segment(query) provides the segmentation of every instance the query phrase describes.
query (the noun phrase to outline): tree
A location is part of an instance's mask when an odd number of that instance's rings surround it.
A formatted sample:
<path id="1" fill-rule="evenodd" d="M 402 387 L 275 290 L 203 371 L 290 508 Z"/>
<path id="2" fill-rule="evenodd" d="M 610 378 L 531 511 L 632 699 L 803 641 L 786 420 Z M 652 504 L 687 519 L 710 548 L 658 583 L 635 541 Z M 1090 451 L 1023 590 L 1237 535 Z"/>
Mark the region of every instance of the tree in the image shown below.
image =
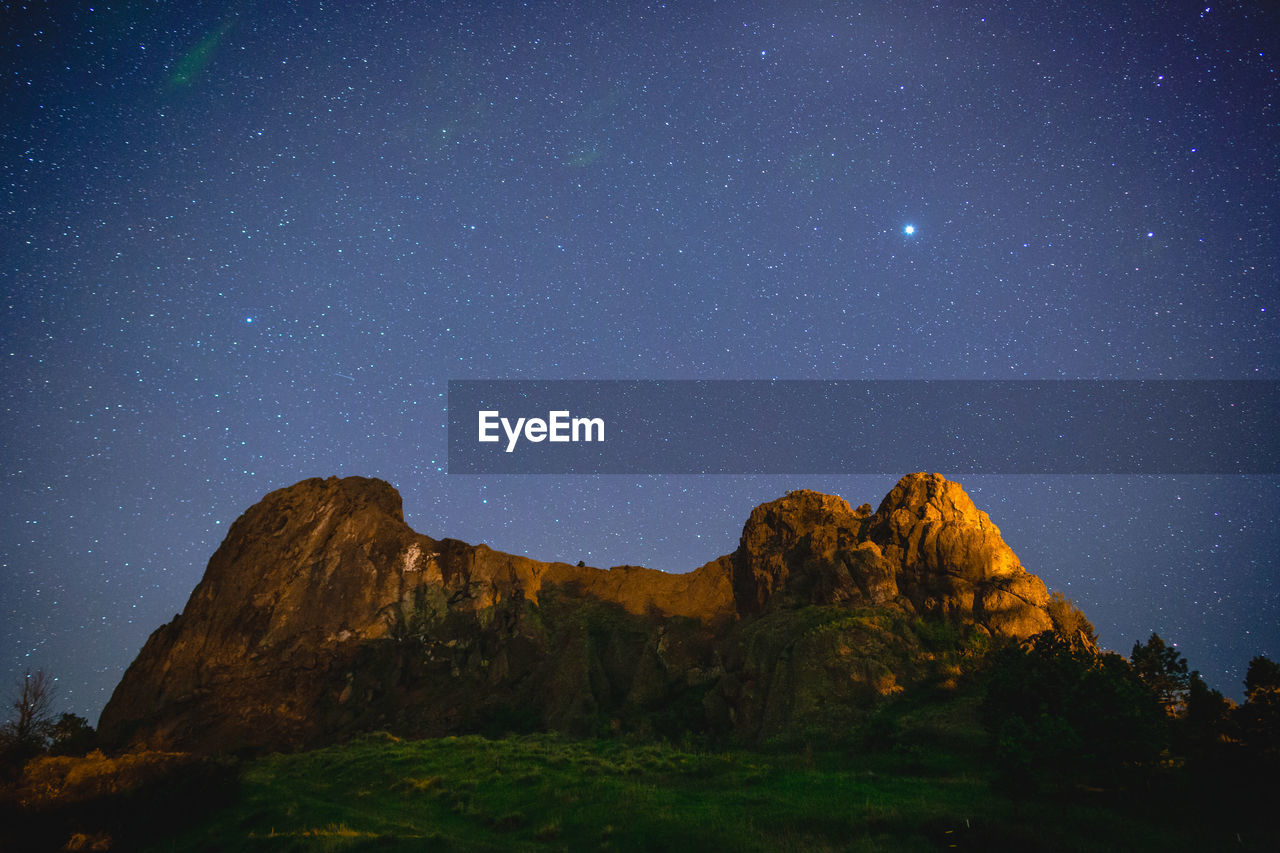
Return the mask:
<path id="1" fill-rule="evenodd" d="M 1245 680 L 1246 700 L 1250 702 L 1259 701 L 1280 701 L 1280 665 L 1263 656 L 1255 656 L 1249 663 Z"/>
<path id="2" fill-rule="evenodd" d="M 1209 687 L 1198 671 L 1191 671 L 1184 714 L 1173 724 L 1174 748 L 1185 757 L 1188 767 L 1196 773 L 1203 773 L 1212 776 L 1225 772 L 1223 768 L 1230 758 L 1229 735 L 1234 704 L 1220 692 Z"/>
<path id="3" fill-rule="evenodd" d="M 1187 662 L 1175 648 L 1167 645 L 1154 631 L 1146 644 L 1135 643 L 1131 655 L 1130 662 L 1137 676 L 1154 691 L 1169 714 L 1173 714 L 1185 707 L 1190 681 Z"/>
<path id="4" fill-rule="evenodd" d="M 16 716 L 4 725 L 5 734 L 15 741 L 43 747 L 52 725 L 52 705 L 56 686 L 41 669 L 33 673 L 28 669 L 17 683 L 15 690 L 16 694 L 11 704 Z"/>
<path id="5" fill-rule="evenodd" d="M 1210 688 L 1198 671 L 1191 671 L 1185 717 L 1188 729 L 1201 733 L 1208 737 L 1216 737 L 1223 730 L 1234 704 L 1227 699 L 1221 692 Z"/>
<path id="6" fill-rule="evenodd" d="M 45 749 L 52 727 L 51 710 L 55 691 L 53 683 L 41 669 L 33 673 L 28 669 L 15 685 L 15 695 L 11 703 L 15 716 L 0 726 L 0 768 L 7 774 L 21 768 L 24 763 Z"/>
<path id="7" fill-rule="evenodd" d="M 58 717 L 57 721 L 51 724 L 49 732 L 51 755 L 83 755 L 94 748 L 96 733 L 85 718 L 65 711 Z"/>
<path id="8" fill-rule="evenodd" d="M 1246 703 L 1237 709 L 1234 716 L 1237 734 L 1256 765 L 1266 769 L 1266 774 L 1274 778 L 1275 771 L 1280 768 L 1280 666 L 1266 657 L 1258 656 L 1250 661 L 1245 679 Z"/>
<path id="9" fill-rule="evenodd" d="M 1018 788 L 1067 785 L 1077 782 L 1114 781 L 1123 774 L 1140 773 L 1153 766 L 1167 740 L 1167 721 L 1153 692 L 1136 674 L 1130 664 L 1117 654 L 1090 652 L 1065 640 L 1055 632 L 1045 631 L 1022 645 L 1008 645 L 989 656 L 982 713 L 984 725 L 994 735 L 997 761 L 1006 782 Z"/>

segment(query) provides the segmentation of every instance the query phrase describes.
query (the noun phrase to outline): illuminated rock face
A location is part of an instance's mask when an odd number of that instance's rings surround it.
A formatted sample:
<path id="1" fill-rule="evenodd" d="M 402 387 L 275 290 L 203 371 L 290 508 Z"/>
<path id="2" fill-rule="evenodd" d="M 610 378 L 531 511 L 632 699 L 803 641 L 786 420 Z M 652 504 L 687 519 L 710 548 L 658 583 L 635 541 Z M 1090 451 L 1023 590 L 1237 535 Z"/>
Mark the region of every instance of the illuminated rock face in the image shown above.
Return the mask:
<path id="1" fill-rule="evenodd" d="M 902 478 L 873 515 L 868 505 L 853 511 L 843 499 L 810 491 L 797 491 L 752 511 L 738 549 L 732 556 L 735 599 L 742 614 L 761 613 L 778 594 L 804 604 L 882 605 L 895 600 L 922 615 L 938 615 L 976 624 L 992 634 L 1022 638 L 1053 628 L 1046 610 L 1049 594 L 1040 579 L 1026 572 L 987 514 L 977 509 L 960 485 L 935 474 L 912 474 Z"/>
<path id="2" fill-rule="evenodd" d="M 826 651 L 787 627 L 777 654 L 743 646 L 755 623 L 809 607 L 870 608 L 904 617 L 935 616 L 969 631 L 1022 638 L 1050 627 L 1044 584 L 1024 570 L 986 514 L 976 509 L 960 487 L 935 474 L 905 476 L 873 514 L 867 505 L 855 511 L 840 497 L 797 491 L 752 511 L 736 551 L 682 575 L 623 565 L 608 570 L 539 561 L 416 533 L 404 523 L 399 493 L 383 481 L 353 477 L 308 480 L 270 494 L 235 521 L 180 616 L 153 633 L 104 710 L 99 727 L 106 741 L 205 750 L 289 748 L 324 743 L 365 729 L 384 728 L 418 734 L 548 727 L 585 733 L 622 725 L 663 729 L 728 727 L 749 738 L 787 726 L 795 697 L 826 689 L 798 664 L 767 690 L 756 683 L 760 667 L 775 669 L 801 645 L 825 656 L 819 668 L 856 692 L 834 698 L 854 703 L 891 692 L 923 675 L 905 662 L 914 654 L 910 638 L 840 641 Z M 879 663 L 849 649 L 886 648 Z"/>
<path id="3" fill-rule="evenodd" d="M 878 546 L 898 581 L 899 590 L 922 615 L 941 614 L 976 623 L 995 635 L 1023 638 L 1053 628 L 1046 609 L 1050 597 L 1041 579 L 1025 571 L 986 512 L 977 509 L 960 485 L 938 475 L 914 474 L 903 478 L 886 497 L 868 525 L 868 538 Z"/>

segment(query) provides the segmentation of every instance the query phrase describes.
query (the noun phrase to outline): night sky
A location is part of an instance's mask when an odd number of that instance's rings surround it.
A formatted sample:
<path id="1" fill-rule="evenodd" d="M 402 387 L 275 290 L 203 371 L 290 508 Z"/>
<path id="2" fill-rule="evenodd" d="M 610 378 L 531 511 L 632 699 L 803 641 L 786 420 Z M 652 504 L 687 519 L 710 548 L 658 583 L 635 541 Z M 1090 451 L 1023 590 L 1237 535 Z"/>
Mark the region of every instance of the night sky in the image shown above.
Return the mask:
<path id="1" fill-rule="evenodd" d="M 310 476 L 365 474 L 397 485 L 414 529 L 541 558 L 686 571 L 733 549 L 752 506 L 803 486 L 877 504 L 901 475 L 806 477 L 459 476 L 446 474 L 445 395 L 447 379 L 1279 378 L 1280 160 L 1276 4 L 1014 2 L 1010 3 L 275 3 L 247 2 L 1 3 L 0 354 L 0 685 L 37 666 L 59 679 L 59 706 L 93 720 L 149 633 L 181 609 L 231 522 L 267 492 Z M 1175 644 L 1212 685 L 1236 697 L 1250 656 L 1280 657 L 1280 477 L 983 476 L 958 478 L 1030 569 L 1081 604 L 1108 647 L 1124 652 L 1154 631 Z"/>

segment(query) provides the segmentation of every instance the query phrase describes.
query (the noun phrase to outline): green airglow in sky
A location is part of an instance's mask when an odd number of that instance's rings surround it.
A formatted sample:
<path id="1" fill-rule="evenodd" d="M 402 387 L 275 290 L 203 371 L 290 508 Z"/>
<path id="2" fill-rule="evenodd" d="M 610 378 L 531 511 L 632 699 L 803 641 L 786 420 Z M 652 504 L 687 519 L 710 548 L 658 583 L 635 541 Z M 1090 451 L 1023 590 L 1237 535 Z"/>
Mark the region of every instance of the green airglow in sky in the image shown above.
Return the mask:
<path id="1" fill-rule="evenodd" d="M 216 29 L 208 34 L 185 54 L 176 64 L 166 80 L 166 89 L 173 90 L 189 87 L 207 68 L 219 46 L 232 27 L 232 22 L 226 20 Z"/>

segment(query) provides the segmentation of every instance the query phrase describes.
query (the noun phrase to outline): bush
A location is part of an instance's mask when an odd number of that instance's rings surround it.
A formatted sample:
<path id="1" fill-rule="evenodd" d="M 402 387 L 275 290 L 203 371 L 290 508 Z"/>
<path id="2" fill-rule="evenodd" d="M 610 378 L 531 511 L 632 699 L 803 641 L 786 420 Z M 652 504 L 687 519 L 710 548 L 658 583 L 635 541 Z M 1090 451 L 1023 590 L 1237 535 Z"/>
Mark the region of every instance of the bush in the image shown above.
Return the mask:
<path id="1" fill-rule="evenodd" d="M 237 769 L 233 764 L 177 753 L 147 751 L 110 756 L 96 750 L 82 757 L 42 755 L 26 763 L 20 781 L 3 804 L 4 815 L 0 816 L 0 850 L 43 850 L 82 844 L 81 849 L 91 849 L 94 838 L 114 849 L 132 849 L 195 821 L 232 800 L 236 790 Z"/>
<path id="2" fill-rule="evenodd" d="M 1057 634 L 1071 646 L 1090 651 L 1097 651 L 1098 647 L 1096 631 L 1081 609 L 1061 592 L 1055 591 L 1050 594 L 1047 610 Z"/>

